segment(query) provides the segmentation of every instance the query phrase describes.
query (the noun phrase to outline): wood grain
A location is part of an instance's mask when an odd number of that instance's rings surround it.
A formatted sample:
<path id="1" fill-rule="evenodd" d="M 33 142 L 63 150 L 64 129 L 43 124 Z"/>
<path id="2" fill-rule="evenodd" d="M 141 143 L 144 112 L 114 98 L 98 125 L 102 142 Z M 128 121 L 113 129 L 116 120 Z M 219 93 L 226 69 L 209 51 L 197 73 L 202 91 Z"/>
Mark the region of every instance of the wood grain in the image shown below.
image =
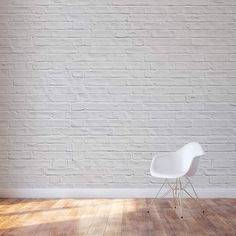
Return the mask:
<path id="1" fill-rule="evenodd" d="M 202 199 L 201 202 L 207 212 L 203 215 L 193 200 L 189 199 L 184 199 L 184 219 L 180 219 L 171 199 L 156 200 L 148 215 L 146 211 L 150 199 L 71 199 L 0 199 L 0 236 L 28 236 L 72 236 L 76 235 L 83 236 L 148 236 L 156 235 L 165 236 L 184 236 L 188 235 L 201 236 L 208 235 L 213 236 L 236 235 L 236 199 Z"/>

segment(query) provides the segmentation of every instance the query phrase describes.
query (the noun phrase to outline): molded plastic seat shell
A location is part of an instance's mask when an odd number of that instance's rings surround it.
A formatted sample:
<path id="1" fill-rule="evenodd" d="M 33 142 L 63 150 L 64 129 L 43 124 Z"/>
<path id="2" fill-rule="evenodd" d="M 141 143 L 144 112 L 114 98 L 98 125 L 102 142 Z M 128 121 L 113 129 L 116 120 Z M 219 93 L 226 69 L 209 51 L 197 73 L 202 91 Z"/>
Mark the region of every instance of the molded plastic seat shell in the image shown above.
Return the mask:
<path id="1" fill-rule="evenodd" d="M 152 176 L 154 177 L 161 178 L 179 178 L 185 176 L 189 177 L 194 175 L 198 168 L 201 155 L 202 156 L 205 154 L 200 144 L 195 142 L 192 142 L 187 144 L 180 149 L 175 152 L 165 154 L 160 157 L 157 154 L 153 159 L 151 165 L 150 171 Z"/>

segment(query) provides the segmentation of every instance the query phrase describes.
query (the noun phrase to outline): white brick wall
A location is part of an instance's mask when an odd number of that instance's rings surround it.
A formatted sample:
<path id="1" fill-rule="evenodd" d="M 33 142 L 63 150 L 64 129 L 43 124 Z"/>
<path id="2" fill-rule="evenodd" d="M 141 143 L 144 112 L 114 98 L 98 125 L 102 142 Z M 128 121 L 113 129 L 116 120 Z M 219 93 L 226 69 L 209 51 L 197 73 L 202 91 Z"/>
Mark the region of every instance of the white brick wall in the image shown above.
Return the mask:
<path id="1" fill-rule="evenodd" d="M 201 167 L 194 181 L 198 187 L 236 187 L 236 22 L 236 0 L 0 0 L 0 177 L 0 187 L 24 188 L 65 187 L 104 187 L 130 187 L 135 188 L 154 187 L 159 181 L 150 178 L 149 167 L 152 156 L 158 152 L 173 151 L 190 141 L 199 141 L 208 153 L 201 163 Z"/>

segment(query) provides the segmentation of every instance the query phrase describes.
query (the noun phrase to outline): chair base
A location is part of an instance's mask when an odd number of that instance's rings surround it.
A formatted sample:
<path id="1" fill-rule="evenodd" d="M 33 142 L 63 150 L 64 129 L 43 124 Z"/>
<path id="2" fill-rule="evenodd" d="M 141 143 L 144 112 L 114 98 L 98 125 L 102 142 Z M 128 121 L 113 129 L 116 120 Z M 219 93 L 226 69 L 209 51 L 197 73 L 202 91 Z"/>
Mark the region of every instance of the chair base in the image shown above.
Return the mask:
<path id="1" fill-rule="evenodd" d="M 176 183 L 172 183 L 168 182 L 168 179 L 166 179 L 160 188 L 155 197 L 151 202 L 148 207 L 147 213 L 150 213 L 150 209 L 155 200 L 159 195 L 163 187 L 166 185 L 170 188 L 169 189 L 161 198 L 164 198 L 168 193 L 172 192 L 173 196 L 174 204 L 174 208 L 179 210 L 179 215 L 182 220 L 183 218 L 183 203 L 182 205 L 183 197 L 182 198 L 184 192 L 185 193 L 191 198 L 195 200 L 198 204 L 203 214 L 205 213 L 205 211 L 202 206 L 199 199 L 197 194 L 191 181 L 189 177 L 181 177 L 185 179 L 185 182 L 182 181 L 181 178 L 176 179 L 175 182 Z M 195 196 L 195 197 L 192 196 L 186 188 L 188 187 L 186 186 L 190 186 Z"/>

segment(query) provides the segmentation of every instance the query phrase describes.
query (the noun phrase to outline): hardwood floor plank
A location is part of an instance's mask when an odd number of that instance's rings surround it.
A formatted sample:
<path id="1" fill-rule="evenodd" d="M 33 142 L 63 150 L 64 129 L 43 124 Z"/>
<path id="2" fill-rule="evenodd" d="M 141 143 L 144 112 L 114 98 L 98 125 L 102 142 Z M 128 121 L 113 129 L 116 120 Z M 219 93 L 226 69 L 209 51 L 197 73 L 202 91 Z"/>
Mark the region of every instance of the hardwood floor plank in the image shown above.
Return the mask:
<path id="1" fill-rule="evenodd" d="M 135 217 L 136 206 L 135 201 L 131 199 L 126 199 L 128 200 L 124 200 L 124 208 L 123 215 L 122 226 L 122 230 L 121 235 L 124 236 L 140 235 L 140 234 L 137 229 L 137 223 Z"/>
<path id="2" fill-rule="evenodd" d="M 136 201 L 135 199 L 136 205 L 136 210 L 137 214 L 136 218 L 137 226 L 136 226 L 138 231 L 141 235 L 145 235 L 150 236 L 154 235 L 154 228 L 152 220 L 147 212 L 147 207 L 145 199 L 137 199 Z"/>
<path id="3" fill-rule="evenodd" d="M 160 235 L 167 236 L 167 234 L 168 228 L 166 231 L 164 226 L 165 224 L 165 219 L 162 217 L 163 211 L 162 209 L 157 209 L 156 204 L 156 202 L 155 202 L 153 207 L 150 209 L 150 213 L 148 214 L 147 212 L 149 218 L 152 220 L 153 226 L 153 235 Z M 146 200 L 147 207 L 149 203 L 150 205 L 151 200 Z"/>
<path id="4" fill-rule="evenodd" d="M 123 200 L 114 200 L 112 205 L 110 211 L 106 228 L 104 234 L 104 236 L 117 236 L 121 235 L 121 229 L 123 213 Z"/>
<path id="5" fill-rule="evenodd" d="M 84 236 L 88 233 L 91 226 L 93 222 L 93 218 L 97 211 L 97 209 L 94 205 L 94 204 L 96 200 L 82 200 L 84 201 L 81 206 L 82 210 L 81 215 L 78 220 L 75 226 L 75 235 L 79 235 Z"/>
<path id="6" fill-rule="evenodd" d="M 94 215 L 92 223 L 87 234 L 89 236 L 103 236 L 104 234 L 108 219 L 109 212 L 109 208 L 111 204 L 111 200 L 103 200 L 99 199 L 98 201 L 96 214 Z"/>

